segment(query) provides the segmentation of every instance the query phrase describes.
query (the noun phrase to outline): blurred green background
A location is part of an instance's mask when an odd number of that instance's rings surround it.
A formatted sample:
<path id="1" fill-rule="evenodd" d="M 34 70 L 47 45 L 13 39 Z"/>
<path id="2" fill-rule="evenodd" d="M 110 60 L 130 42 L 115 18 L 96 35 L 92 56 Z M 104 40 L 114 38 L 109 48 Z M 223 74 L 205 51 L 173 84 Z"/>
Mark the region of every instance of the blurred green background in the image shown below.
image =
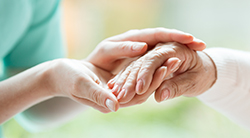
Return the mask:
<path id="1" fill-rule="evenodd" d="M 225 47 L 243 50 L 250 50 L 250 26 L 250 18 L 248 14 L 250 11 L 250 1 L 246 0 L 232 0 L 175 0 L 62 0 L 63 14 L 63 23 L 68 46 L 68 57 L 72 58 L 81 59 L 85 58 L 95 47 L 100 41 L 110 36 L 125 32 L 131 29 L 139 29 L 153 27 L 160 27 L 173 28 L 190 33 L 206 42 L 208 47 Z M 246 138 L 250 137 L 250 132 L 239 126 L 228 119 L 221 114 L 206 106 L 201 102 L 195 98 L 189 98 L 181 97 L 158 104 L 152 97 L 146 103 L 137 106 L 121 109 L 115 113 L 103 114 L 93 109 L 87 110 L 61 127 L 47 131 L 33 134 L 26 131 L 13 119 L 4 124 L 3 128 L 6 138 L 80 138 L 84 137 L 89 138 L 158 138 L 224 138 Z"/>

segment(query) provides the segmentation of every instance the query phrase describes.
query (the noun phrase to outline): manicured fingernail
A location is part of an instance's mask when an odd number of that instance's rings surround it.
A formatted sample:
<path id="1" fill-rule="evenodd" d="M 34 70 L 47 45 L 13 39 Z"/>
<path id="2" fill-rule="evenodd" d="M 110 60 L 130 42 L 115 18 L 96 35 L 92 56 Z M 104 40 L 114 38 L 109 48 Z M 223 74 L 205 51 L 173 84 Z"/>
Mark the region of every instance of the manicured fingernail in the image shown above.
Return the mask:
<path id="1" fill-rule="evenodd" d="M 171 72 L 174 72 L 178 69 L 181 62 L 181 60 L 179 60 L 171 66 L 170 69 Z"/>
<path id="2" fill-rule="evenodd" d="M 136 87 L 136 91 L 139 95 L 142 91 L 143 85 L 144 85 L 142 80 L 141 79 L 137 82 Z"/>
<path id="3" fill-rule="evenodd" d="M 169 90 L 166 88 L 167 89 L 163 89 L 161 95 L 161 101 L 164 101 L 168 99 L 170 94 Z"/>
<path id="4" fill-rule="evenodd" d="M 145 44 L 144 45 L 140 44 L 135 44 L 137 45 L 133 45 L 132 48 L 133 51 L 140 51 L 144 48 Z"/>
<path id="5" fill-rule="evenodd" d="M 107 84 L 107 86 L 111 89 L 113 89 L 114 85 L 114 79 L 113 79 L 109 80 L 109 82 Z"/>
<path id="6" fill-rule="evenodd" d="M 161 77 L 163 77 L 160 79 L 164 80 L 167 73 L 167 67 L 164 66 L 163 69 L 164 70 L 163 73 Z"/>
<path id="7" fill-rule="evenodd" d="M 111 91 L 113 93 L 117 93 L 118 91 L 118 85 L 116 84 Z"/>
<path id="8" fill-rule="evenodd" d="M 115 106 L 113 101 L 109 99 L 106 100 L 106 105 L 110 111 L 111 110 L 113 112 L 115 112 Z"/>
<path id="9" fill-rule="evenodd" d="M 112 84 L 114 81 L 114 79 L 110 79 L 112 80 L 109 80 L 107 84 Z"/>
<path id="10" fill-rule="evenodd" d="M 126 89 L 122 89 L 120 93 L 118 94 L 117 99 L 119 100 L 123 98 L 126 92 Z"/>

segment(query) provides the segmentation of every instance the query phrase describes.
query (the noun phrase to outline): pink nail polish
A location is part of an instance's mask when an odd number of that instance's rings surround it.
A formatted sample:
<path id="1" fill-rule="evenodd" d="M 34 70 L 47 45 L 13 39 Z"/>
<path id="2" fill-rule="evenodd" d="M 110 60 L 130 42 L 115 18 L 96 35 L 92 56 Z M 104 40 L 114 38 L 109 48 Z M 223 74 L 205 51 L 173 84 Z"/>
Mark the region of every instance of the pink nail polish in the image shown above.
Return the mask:
<path id="1" fill-rule="evenodd" d="M 170 94 L 170 91 L 166 88 L 162 90 L 161 95 L 161 101 L 164 101 L 168 99 Z"/>
<path id="2" fill-rule="evenodd" d="M 139 94 L 141 94 L 143 86 L 143 81 L 141 79 L 137 82 L 136 87 L 136 92 Z"/>

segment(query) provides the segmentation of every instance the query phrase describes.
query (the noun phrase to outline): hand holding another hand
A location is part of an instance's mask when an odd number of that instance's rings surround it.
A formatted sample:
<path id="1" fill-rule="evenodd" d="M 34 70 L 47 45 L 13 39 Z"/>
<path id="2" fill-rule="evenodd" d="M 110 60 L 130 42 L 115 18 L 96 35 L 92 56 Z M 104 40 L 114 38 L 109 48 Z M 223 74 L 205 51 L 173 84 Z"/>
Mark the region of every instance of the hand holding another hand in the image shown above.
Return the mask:
<path id="1" fill-rule="evenodd" d="M 196 50 L 204 49 L 205 45 L 201 40 L 195 39 L 189 34 L 179 31 L 170 29 L 160 28 L 149 28 L 151 29 L 136 30 L 132 30 L 125 33 L 107 39 L 101 42 L 95 50 L 88 57 L 86 61 L 82 61 L 67 59 L 62 59 L 53 61 L 50 63 L 51 69 L 46 77 L 48 77 L 44 83 L 47 83 L 46 87 L 55 95 L 67 96 L 76 101 L 80 103 L 88 105 L 102 112 L 118 111 L 119 104 L 115 96 L 106 87 L 106 83 L 112 76 L 117 74 L 123 67 L 139 57 L 140 56 L 146 53 L 147 50 L 154 48 L 157 43 L 174 41 L 185 44 L 189 47 Z M 163 69 L 160 70 L 158 75 L 161 75 Z M 179 61 L 173 58 L 172 61 Z M 157 82 L 158 86 L 160 81 Z"/>
<path id="2" fill-rule="evenodd" d="M 65 96 L 70 98 L 78 102 L 83 104 L 88 105 L 102 112 L 106 112 L 115 111 L 119 109 L 119 104 L 115 96 L 107 89 L 106 84 L 108 80 L 112 77 L 112 74 L 96 67 L 90 63 L 85 61 L 69 59 L 59 59 L 46 63 L 49 68 L 45 74 L 43 83 L 47 89 L 47 91 L 50 91 L 52 95 L 57 96 Z"/>
<path id="3" fill-rule="evenodd" d="M 91 54 L 87 57 L 87 61 L 115 75 L 119 72 L 126 66 L 137 58 L 141 56 L 151 49 L 153 49 L 158 43 L 173 42 L 177 42 L 185 45 L 191 49 L 199 51 L 204 50 L 206 46 L 204 42 L 200 40 L 195 38 L 191 35 L 177 30 L 164 28 L 149 28 L 147 29 L 135 30 L 131 30 L 122 34 L 111 37 L 106 39 L 99 44 Z"/>
<path id="4" fill-rule="evenodd" d="M 196 96 L 202 93 L 211 87 L 214 82 L 216 78 L 215 68 L 213 63 L 209 57 L 202 52 L 196 52 L 181 44 L 174 42 L 170 42 L 172 43 L 158 44 L 156 48 L 146 54 L 133 63 L 113 79 L 108 84 L 110 88 L 113 88 L 113 93 L 117 95 L 119 101 L 124 104 L 121 106 L 128 106 L 140 103 L 146 101 L 149 96 L 156 90 L 155 97 L 158 102 L 168 99 L 176 97 L 181 95 L 190 96 Z M 173 73 L 171 78 L 166 79 L 165 77 L 172 73 Z"/>

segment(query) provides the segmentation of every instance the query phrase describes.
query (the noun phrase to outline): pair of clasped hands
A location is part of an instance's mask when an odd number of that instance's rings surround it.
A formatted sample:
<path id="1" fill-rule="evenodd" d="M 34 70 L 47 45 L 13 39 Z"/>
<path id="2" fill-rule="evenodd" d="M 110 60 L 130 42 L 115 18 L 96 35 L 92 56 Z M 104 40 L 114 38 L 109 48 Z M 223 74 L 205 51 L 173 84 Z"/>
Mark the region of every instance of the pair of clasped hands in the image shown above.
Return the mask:
<path id="1" fill-rule="evenodd" d="M 132 30 L 119 35 L 108 38 L 101 42 L 91 54 L 86 59 L 82 61 L 67 59 L 62 60 L 60 65 L 54 73 L 62 73 L 67 74 L 59 77 L 68 77 L 66 78 L 56 78 L 57 82 L 62 88 L 56 91 L 63 91 L 65 95 L 78 102 L 92 107 L 104 113 L 107 113 L 111 111 L 117 111 L 121 107 L 131 106 L 145 102 L 152 93 L 155 92 L 155 98 L 157 102 L 159 102 L 183 95 L 186 96 L 197 96 L 212 86 L 210 83 L 202 83 L 202 80 L 206 79 L 205 73 L 207 69 L 203 59 L 210 59 L 205 53 L 200 51 L 204 50 L 206 46 L 205 43 L 189 34 L 177 30 L 162 28 L 148 28 L 150 29 Z M 67 83 L 60 82 L 60 80 L 68 79 Z"/>

